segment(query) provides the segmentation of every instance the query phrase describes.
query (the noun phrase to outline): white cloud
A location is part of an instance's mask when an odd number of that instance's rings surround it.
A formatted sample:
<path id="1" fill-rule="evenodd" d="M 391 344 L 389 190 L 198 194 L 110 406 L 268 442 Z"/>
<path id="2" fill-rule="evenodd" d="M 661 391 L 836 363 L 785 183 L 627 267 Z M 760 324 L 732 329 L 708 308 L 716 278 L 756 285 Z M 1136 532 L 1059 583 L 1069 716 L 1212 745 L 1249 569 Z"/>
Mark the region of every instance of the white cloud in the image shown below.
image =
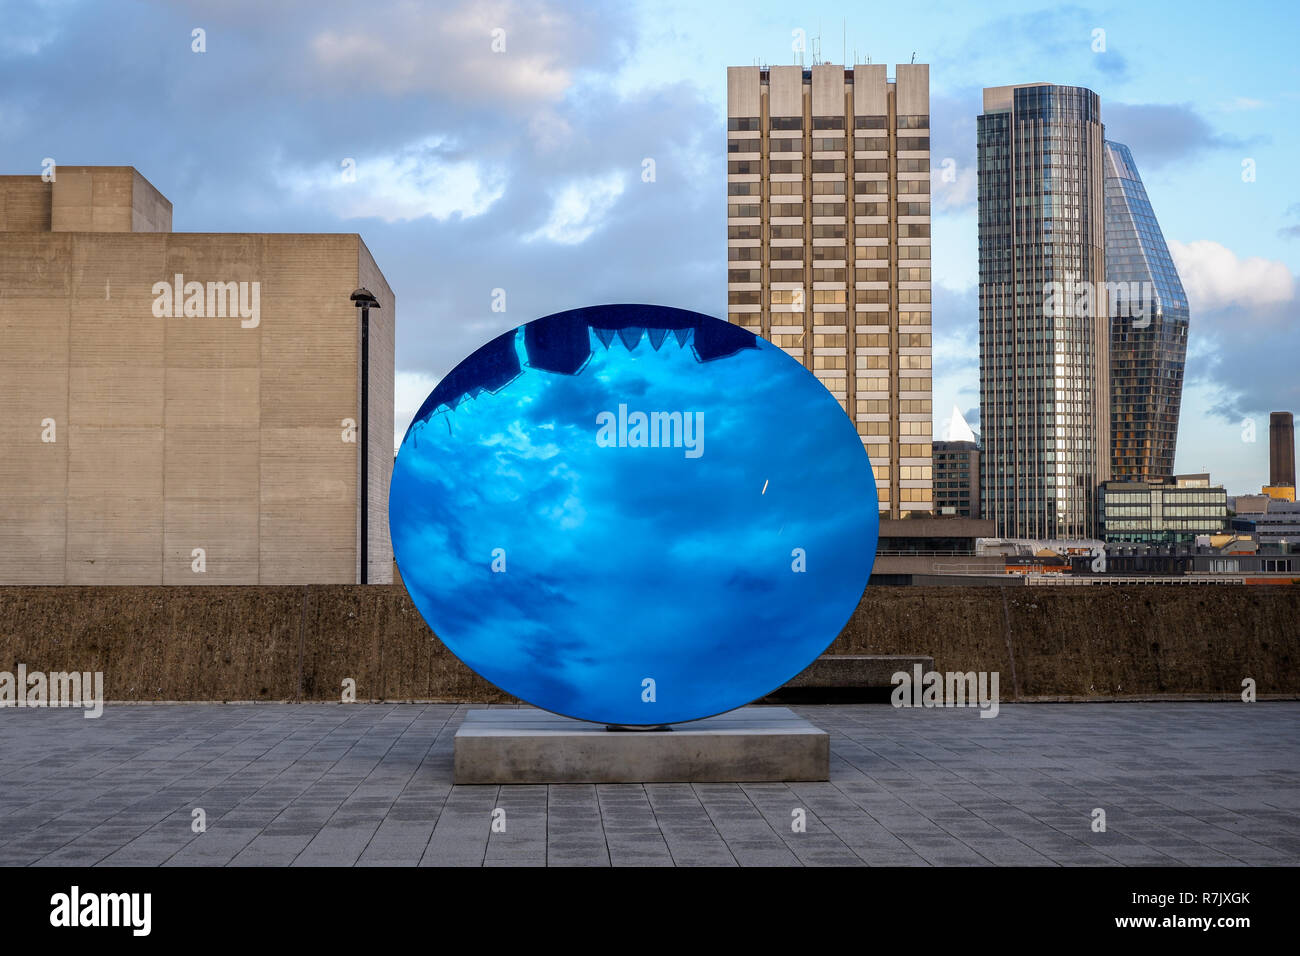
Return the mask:
<path id="1" fill-rule="evenodd" d="M 552 208 L 546 224 L 524 238 L 527 242 L 543 239 L 562 244 L 571 245 L 583 242 L 601 225 L 606 215 L 613 207 L 625 189 L 623 174 L 616 171 L 603 175 L 570 182 L 553 195 Z"/>
<path id="2" fill-rule="evenodd" d="M 394 391 L 394 447 L 399 446 L 412 420 L 425 400 L 439 382 L 441 378 L 421 372 L 399 371 L 395 372 Z"/>
<path id="3" fill-rule="evenodd" d="M 1194 313 L 1230 306 L 1259 308 L 1292 301 L 1295 294 L 1295 279 L 1285 263 L 1260 257 L 1240 259 L 1229 248 L 1210 240 L 1197 240 L 1186 244 L 1170 239 L 1168 246 Z"/>
<path id="4" fill-rule="evenodd" d="M 316 33 L 308 44 L 318 67 L 339 80 L 360 88 L 374 88 L 391 95 L 415 93 L 453 95 L 476 100 L 491 99 L 530 103 L 559 100 L 574 82 L 568 55 L 583 28 L 570 12 L 552 9 L 543 3 L 506 0 L 469 0 L 450 9 L 443 3 L 368 4 L 353 22 Z"/>
<path id="5" fill-rule="evenodd" d="M 456 215 L 467 218 L 482 214 L 505 193 L 505 174 L 474 160 L 442 158 L 440 151 L 447 141 L 432 136 L 386 156 L 354 157 L 354 178 L 350 181 L 342 158 L 337 164 L 284 170 L 280 183 L 293 194 L 320 204 L 342 218 L 378 217 L 389 223 L 429 216 L 441 221 Z"/>
<path id="6" fill-rule="evenodd" d="M 562 147 L 572 140 L 574 133 L 572 126 L 566 119 L 553 109 L 542 109 L 529 120 L 529 134 L 539 152 L 546 153 Z"/>
<path id="7" fill-rule="evenodd" d="M 974 206 L 977 198 L 977 179 L 975 167 L 969 163 L 956 167 L 954 159 L 939 159 L 932 168 L 931 179 L 931 188 L 934 199 L 936 211 L 947 210 L 957 210 Z"/>
<path id="8" fill-rule="evenodd" d="M 63 20 L 72 12 L 74 5 L 70 0 L 44 0 L 44 2 L 23 5 L 19 4 L 5 4 L 4 27 L 0 32 L 0 54 L 8 56 L 37 56 L 59 37 Z"/>
<path id="9" fill-rule="evenodd" d="M 1253 443 L 1246 441 L 1242 420 L 1228 417 L 1223 413 L 1224 406 L 1235 404 L 1235 394 L 1231 388 L 1213 380 L 1190 378 L 1184 382 L 1174 469 L 1176 473 L 1210 472 L 1213 483 L 1225 485 L 1229 494 L 1255 493 L 1268 480 L 1268 427 L 1266 415 L 1248 416 L 1256 418 L 1255 439 Z"/>

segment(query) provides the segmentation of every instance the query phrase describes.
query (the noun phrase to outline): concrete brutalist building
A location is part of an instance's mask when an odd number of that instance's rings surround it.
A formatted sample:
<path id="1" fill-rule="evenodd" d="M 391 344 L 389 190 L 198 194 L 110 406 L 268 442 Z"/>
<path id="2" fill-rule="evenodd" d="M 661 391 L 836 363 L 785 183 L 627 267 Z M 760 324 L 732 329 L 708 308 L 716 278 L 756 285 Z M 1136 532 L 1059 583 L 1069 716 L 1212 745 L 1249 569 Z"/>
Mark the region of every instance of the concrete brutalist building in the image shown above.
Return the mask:
<path id="1" fill-rule="evenodd" d="M 133 167 L 59 167 L 50 182 L 40 175 L 0 177 L 0 436 L 0 584 L 278 584 L 359 582 L 364 554 L 370 583 L 392 582 L 392 555 L 387 522 L 387 493 L 392 461 L 395 297 L 362 240 L 356 234 L 220 234 L 171 232 L 172 204 Z M 361 448 L 361 322 L 349 295 L 361 285 L 372 291 L 382 308 L 369 314 L 369 447 Z M 361 501 L 361 467 L 367 468 L 368 500 Z M 368 541 L 361 543 L 362 508 L 367 509 Z"/>

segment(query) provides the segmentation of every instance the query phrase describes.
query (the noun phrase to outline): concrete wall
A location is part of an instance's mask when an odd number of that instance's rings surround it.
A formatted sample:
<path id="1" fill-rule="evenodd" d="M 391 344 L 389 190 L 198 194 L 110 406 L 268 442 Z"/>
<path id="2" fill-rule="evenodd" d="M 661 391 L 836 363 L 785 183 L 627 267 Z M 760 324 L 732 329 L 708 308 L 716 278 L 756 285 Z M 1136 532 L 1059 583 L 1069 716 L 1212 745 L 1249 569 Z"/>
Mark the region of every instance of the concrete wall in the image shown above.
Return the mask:
<path id="1" fill-rule="evenodd" d="M 58 166 L 54 171 L 55 179 L 49 186 L 50 230 L 57 232 L 170 232 L 172 224 L 172 204 L 133 167 Z"/>
<path id="2" fill-rule="evenodd" d="M 368 538 L 368 581 L 372 583 L 392 583 L 393 558 L 388 521 L 388 492 L 394 461 L 395 315 L 395 297 L 364 243 L 359 243 L 359 264 L 358 285 L 369 289 L 379 301 L 381 308 L 370 312 L 369 368 L 369 445 L 367 459 L 369 463 Z"/>
<path id="3" fill-rule="evenodd" d="M 40 175 L 0 177 L 0 232 L 48 232 L 51 228 L 51 184 L 44 182 Z"/>
<path id="4" fill-rule="evenodd" d="M 355 679 L 359 699 L 506 700 L 505 695 L 469 671 L 431 634 L 400 584 L 388 586 L 220 587 L 0 587 L 0 671 L 103 670 L 107 697 L 116 700 L 338 700 L 343 679 Z M 1082 588 L 869 588 L 832 653 L 932 654 L 939 671 L 999 671 L 1001 698 L 1181 695 L 1238 696 L 1243 678 L 1254 678 L 1260 695 L 1300 695 L 1300 588 L 1099 586 Z"/>
<path id="5" fill-rule="evenodd" d="M 0 232 L 171 232 L 173 205 L 142 175 L 132 167 L 57 166 L 51 170 L 54 179 L 47 182 L 42 175 L 18 176 L 0 176 Z"/>
<path id="6" fill-rule="evenodd" d="M 0 584 L 249 584 L 352 583 L 358 580 L 358 445 L 343 442 L 344 418 L 359 422 L 359 319 L 348 295 L 364 281 L 384 306 L 372 316 L 371 581 L 391 581 L 391 550 L 383 508 L 391 465 L 394 297 L 357 235 L 276 235 L 11 231 L 0 236 L 0 448 Z M 139 184 L 130 167 L 84 174 L 60 167 L 54 221 L 117 228 L 170 225 L 170 204 Z M 178 274 L 188 282 L 260 282 L 260 325 L 244 329 L 239 318 L 155 317 L 153 285 Z M 31 177 L 8 177 L 0 190 L 6 211 L 21 205 Z M 195 547 L 206 550 L 206 572 L 191 570 Z"/>

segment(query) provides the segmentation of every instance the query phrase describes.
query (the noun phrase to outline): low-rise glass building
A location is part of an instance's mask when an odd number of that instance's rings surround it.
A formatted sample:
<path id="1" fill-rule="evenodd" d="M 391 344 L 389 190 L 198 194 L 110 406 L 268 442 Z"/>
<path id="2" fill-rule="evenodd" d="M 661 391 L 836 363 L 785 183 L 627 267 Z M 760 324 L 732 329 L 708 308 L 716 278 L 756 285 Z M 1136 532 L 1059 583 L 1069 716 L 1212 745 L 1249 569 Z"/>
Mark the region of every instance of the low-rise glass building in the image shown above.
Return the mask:
<path id="1" fill-rule="evenodd" d="M 1098 496 L 1098 521 L 1103 541 L 1166 544 L 1192 543 L 1198 535 L 1219 534 L 1228 529 L 1227 496 L 1223 486 L 1211 486 L 1208 475 L 1176 476 L 1168 482 L 1108 481 L 1100 486 Z"/>
<path id="2" fill-rule="evenodd" d="M 1300 543 L 1300 503 L 1274 499 L 1264 496 L 1242 496 L 1235 500 L 1235 515 L 1231 521 L 1232 529 L 1257 536 L 1262 545 L 1278 545 L 1295 550 Z"/>

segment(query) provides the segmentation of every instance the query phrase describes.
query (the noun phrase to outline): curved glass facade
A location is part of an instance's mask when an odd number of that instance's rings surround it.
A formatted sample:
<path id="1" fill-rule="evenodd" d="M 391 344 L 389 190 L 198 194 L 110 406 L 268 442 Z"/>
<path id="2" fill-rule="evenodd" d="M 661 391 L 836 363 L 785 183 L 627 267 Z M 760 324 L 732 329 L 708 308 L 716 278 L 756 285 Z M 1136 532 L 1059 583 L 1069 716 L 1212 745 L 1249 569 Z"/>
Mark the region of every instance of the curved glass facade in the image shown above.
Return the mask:
<path id="1" fill-rule="evenodd" d="M 1114 478 L 1143 481 L 1170 477 L 1173 472 L 1189 318 L 1188 301 L 1128 146 L 1108 141 L 1106 145 L 1105 198 L 1106 276 L 1111 296 L 1111 465 Z"/>
<path id="2" fill-rule="evenodd" d="M 982 427 L 981 485 L 983 517 L 994 520 L 999 536 L 1031 538 L 1079 538 L 1096 536 L 1095 491 L 1109 476 L 1109 330 L 1105 308 L 1072 293 L 1077 288 L 1094 288 L 1104 280 L 1103 135 L 1098 95 L 1084 88 L 1040 84 L 986 89 L 977 127 L 980 291 L 981 417 Z"/>

